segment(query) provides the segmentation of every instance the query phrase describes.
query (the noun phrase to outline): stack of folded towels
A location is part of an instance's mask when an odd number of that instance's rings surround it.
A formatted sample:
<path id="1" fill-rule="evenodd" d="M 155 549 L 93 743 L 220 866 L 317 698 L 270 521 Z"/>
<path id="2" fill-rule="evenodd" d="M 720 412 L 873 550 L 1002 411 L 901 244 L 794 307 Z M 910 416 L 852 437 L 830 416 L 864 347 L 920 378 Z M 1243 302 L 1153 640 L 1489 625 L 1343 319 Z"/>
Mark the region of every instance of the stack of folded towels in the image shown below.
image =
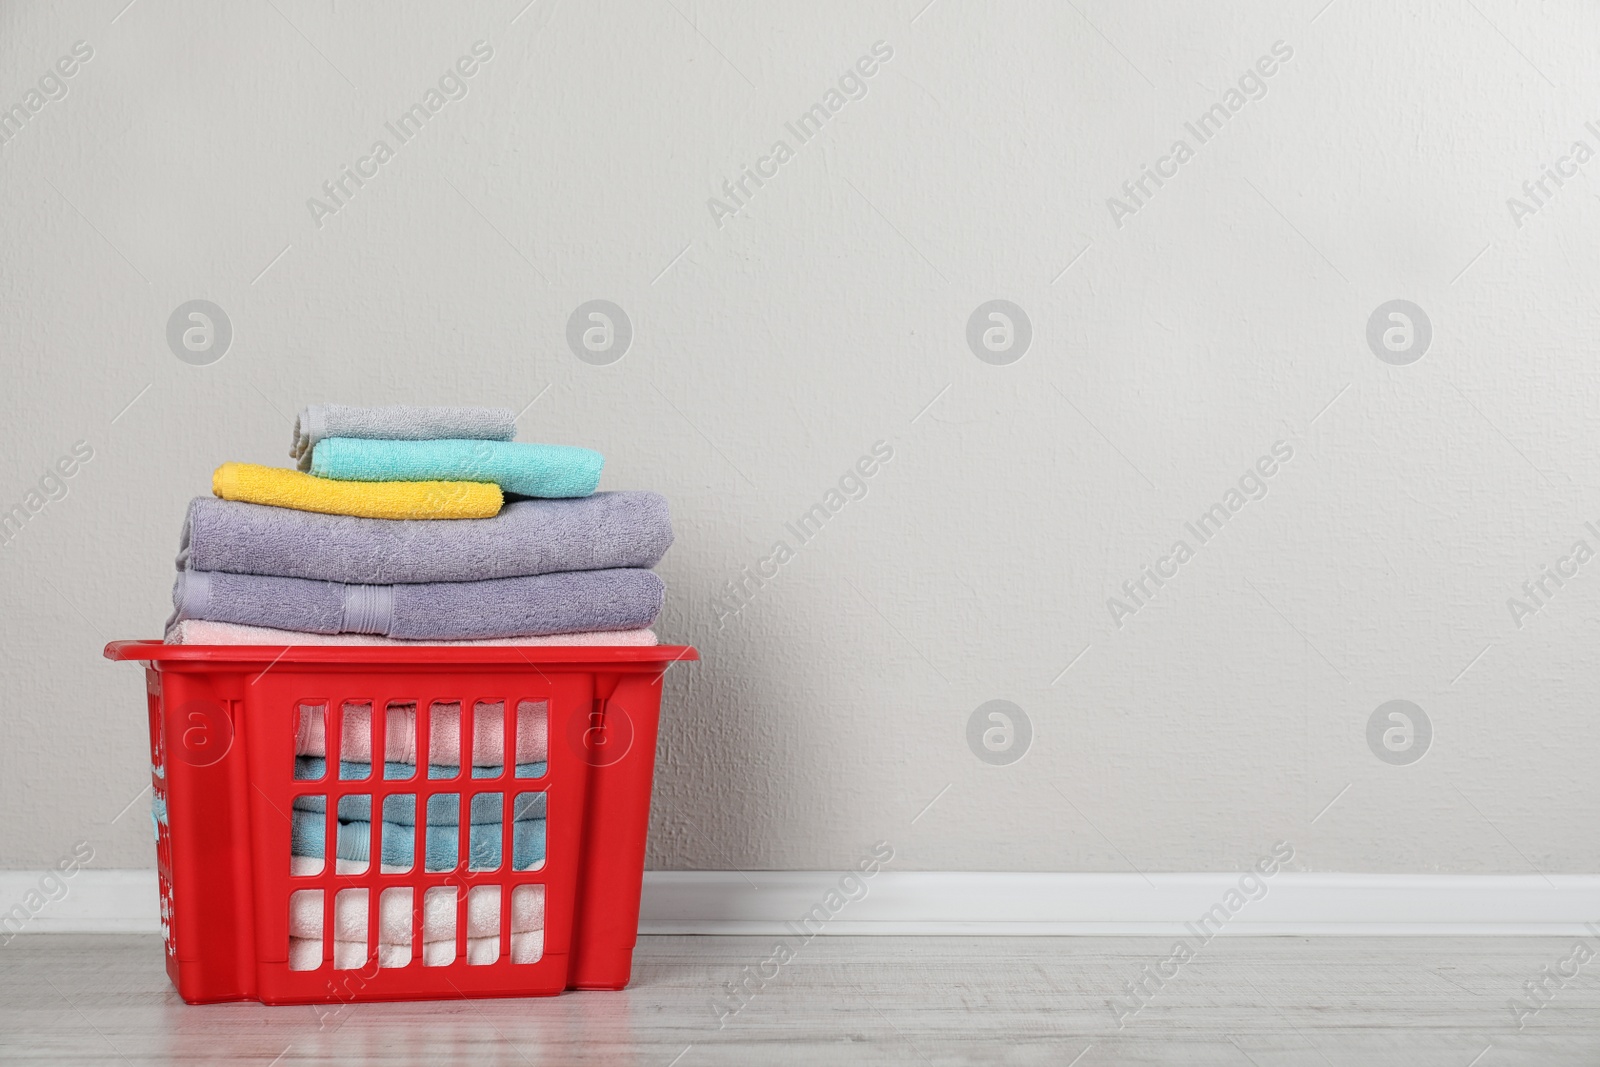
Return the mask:
<path id="1" fill-rule="evenodd" d="M 514 413 L 503 409 L 313 405 L 299 414 L 291 450 L 299 471 L 227 462 L 213 474 L 213 497 L 192 500 L 182 532 L 167 643 L 253 645 L 361 644 L 652 645 L 665 587 L 651 570 L 673 541 L 666 501 L 650 492 L 596 492 L 604 457 L 585 448 L 515 443 Z M 459 808 L 430 804 L 421 820 L 389 799 L 381 816 L 381 861 L 386 869 L 409 870 L 419 821 L 426 826 L 425 855 L 429 869 L 454 870 L 459 852 L 475 870 L 500 867 L 501 811 L 473 808 L 466 850 L 458 839 Z M 296 873 L 316 873 L 325 858 L 325 809 L 318 797 L 300 797 L 293 816 L 292 851 Z M 526 870 L 543 861 L 545 828 L 542 794 L 521 794 L 513 812 L 513 869 Z M 433 706 L 428 778 L 454 778 L 461 767 L 460 706 Z M 383 759 L 385 780 L 415 777 L 415 707 L 391 704 Z M 338 812 L 337 870 L 366 870 L 373 812 L 345 798 Z M 338 778 L 369 778 L 375 754 L 355 723 L 371 706 L 347 703 Z M 320 967 L 322 909 L 315 890 L 292 916 L 291 956 Z M 518 707 L 516 778 L 543 776 L 548 753 L 542 714 L 526 731 Z M 335 911 L 336 947 L 365 959 L 367 906 L 339 898 Z M 410 901 L 381 900 L 382 951 L 409 958 Z M 506 758 L 499 729 L 473 730 L 472 777 L 498 776 Z M 328 759 L 320 726 L 298 737 L 296 778 L 322 779 Z M 469 904 L 469 953 L 496 950 L 497 906 Z M 519 956 L 516 937 L 542 931 L 542 899 L 513 900 L 513 957 Z M 455 908 L 451 902 L 423 936 L 453 956 Z M 500 704 L 477 704 L 474 725 L 505 711 Z"/>
<path id="2" fill-rule="evenodd" d="M 291 452 L 303 471 L 226 462 L 213 474 L 214 497 L 192 500 L 181 537 L 169 644 L 292 644 L 373 643 L 372 636 L 415 642 L 521 644 L 655 644 L 650 628 L 662 606 L 665 587 L 652 570 L 673 540 L 665 499 L 651 492 L 595 492 L 604 458 L 589 449 L 513 442 L 514 414 L 495 409 L 319 405 L 300 413 Z"/>

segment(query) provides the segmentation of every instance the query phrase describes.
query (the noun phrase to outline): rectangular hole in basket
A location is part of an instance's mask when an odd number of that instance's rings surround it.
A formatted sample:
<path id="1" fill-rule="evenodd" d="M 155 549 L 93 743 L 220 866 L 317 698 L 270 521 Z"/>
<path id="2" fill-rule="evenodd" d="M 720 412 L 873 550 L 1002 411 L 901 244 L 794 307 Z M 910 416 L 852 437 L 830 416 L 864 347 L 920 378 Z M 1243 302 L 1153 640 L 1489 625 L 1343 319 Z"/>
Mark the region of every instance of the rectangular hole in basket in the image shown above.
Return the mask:
<path id="1" fill-rule="evenodd" d="M 504 702 L 481 702 L 474 703 L 471 720 L 471 748 L 472 778 L 497 778 L 503 771 L 504 743 Z"/>
<path id="2" fill-rule="evenodd" d="M 380 829 L 382 874 L 408 873 L 414 866 L 415 844 L 417 829 L 417 803 L 415 794 L 392 794 L 383 799 Z"/>
<path id="3" fill-rule="evenodd" d="M 471 838 L 467 868 L 472 871 L 489 871 L 498 869 L 501 865 L 501 852 L 503 797 L 501 793 L 481 793 L 472 795 L 470 809 Z"/>
<path id="4" fill-rule="evenodd" d="M 542 956 L 543 934 L 545 915 L 545 897 L 543 884 L 515 886 L 511 892 L 511 963 L 524 964 L 537 962 Z"/>
<path id="5" fill-rule="evenodd" d="M 298 780 L 319 780 L 325 775 L 326 733 L 326 704 L 304 701 L 295 708 L 295 745 L 294 778 Z"/>
<path id="6" fill-rule="evenodd" d="M 391 968 L 409 966 L 413 960 L 412 945 L 413 913 L 412 909 L 413 891 L 410 887 L 388 887 L 380 893 L 380 967 Z"/>
<path id="7" fill-rule="evenodd" d="M 423 934 L 423 966 L 446 966 L 456 961 L 456 922 L 458 891 L 455 886 L 433 886 L 424 891 Z"/>
<path id="8" fill-rule="evenodd" d="M 433 701 L 429 708 L 428 741 L 429 779 L 452 778 L 459 774 L 462 738 L 461 705 L 460 701 Z"/>
<path id="9" fill-rule="evenodd" d="M 371 763 L 373 750 L 371 742 L 372 704 L 365 702 L 347 702 L 342 706 L 339 745 L 340 750 L 338 776 L 339 780 L 359 780 L 369 778 L 372 773 Z"/>
<path id="10" fill-rule="evenodd" d="M 336 892 L 334 903 L 334 969 L 339 970 L 361 969 L 366 965 L 368 956 L 367 933 L 368 894 L 366 889 L 344 889 Z"/>
<path id="11" fill-rule="evenodd" d="M 426 871 L 447 871 L 456 869 L 460 862 L 460 793 L 440 793 L 429 797 L 426 808 L 425 867 Z"/>
<path id="12" fill-rule="evenodd" d="M 323 890 L 292 891 L 289 900 L 289 930 L 288 961 L 289 969 L 297 971 L 314 970 L 322 966 L 321 932 L 323 909 Z"/>
<path id="13" fill-rule="evenodd" d="M 500 957 L 500 911 L 501 887 L 497 885 L 475 885 L 468 890 L 468 921 L 467 964 L 472 965 L 488 965 L 497 962 Z"/>
<path id="14" fill-rule="evenodd" d="M 416 721 L 416 703 L 412 701 L 393 700 L 386 705 L 385 716 L 384 759 L 385 763 L 384 778 L 388 780 L 399 780 L 410 779 L 416 775 L 417 746 Z"/>
<path id="15" fill-rule="evenodd" d="M 320 875 L 324 869 L 326 796 L 321 794 L 297 795 L 292 802 L 290 875 L 296 877 Z"/>
<path id="16" fill-rule="evenodd" d="M 516 742 L 517 750 L 515 778 L 542 778 L 548 770 L 548 737 L 547 702 L 523 699 L 517 703 L 516 730 Z"/>
<path id="17" fill-rule="evenodd" d="M 340 875 L 366 873 L 369 867 L 372 836 L 372 804 L 370 794 L 341 796 L 337 807 L 338 822 L 335 871 Z"/>
<path id="18" fill-rule="evenodd" d="M 518 871 L 537 870 L 543 867 L 546 849 L 547 798 L 544 792 L 523 792 L 516 795 L 513 808 L 512 838 L 513 858 L 512 869 Z"/>
<path id="19" fill-rule="evenodd" d="M 504 771 L 505 737 L 504 701 L 478 701 L 473 706 L 471 722 L 471 746 L 472 777 L 478 779 L 499 777 Z"/>

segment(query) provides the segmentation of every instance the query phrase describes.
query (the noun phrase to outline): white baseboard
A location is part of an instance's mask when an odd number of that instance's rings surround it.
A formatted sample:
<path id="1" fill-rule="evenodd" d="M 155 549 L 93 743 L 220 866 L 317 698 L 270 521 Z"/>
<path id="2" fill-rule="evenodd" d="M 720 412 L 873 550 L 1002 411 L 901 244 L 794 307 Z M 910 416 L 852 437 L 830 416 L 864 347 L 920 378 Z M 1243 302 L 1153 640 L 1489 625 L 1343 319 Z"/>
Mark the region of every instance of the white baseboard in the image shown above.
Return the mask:
<path id="1" fill-rule="evenodd" d="M 846 904 L 819 931 L 834 934 L 1180 935 L 1240 885 L 1238 874 L 1107 874 L 884 871 L 868 883 L 866 897 Z M 1477 935 L 1584 934 L 1588 923 L 1600 923 L 1600 875 L 1463 875 L 1320 874 L 1281 872 L 1264 880 L 1265 894 L 1246 902 L 1221 924 L 1221 933 L 1265 935 Z M 653 872 L 647 874 L 641 919 L 641 933 L 784 934 L 839 884 L 839 875 L 825 872 Z"/>
<path id="2" fill-rule="evenodd" d="M 159 904 L 156 873 L 151 869 L 99 870 L 80 868 L 67 875 L 41 870 L 0 870 L 0 942 L 8 941 L 13 933 L 88 932 L 159 932 Z"/>
<path id="3" fill-rule="evenodd" d="M 1266 893 L 1226 914 L 1227 894 L 1239 886 L 1239 875 L 914 872 L 883 871 L 866 883 L 866 896 L 843 903 L 830 917 L 826 905 L 838 904 L 841 874 L 834 872 L 646 872 L 642 905 L 641 934 L 794 934 L 809 912 L 812 933 L 866 935 L 1180 935 L 1209 912 L 1222 934 L 1315 936 L 1546 935 L 1600 935 L 1600 875 L 1428 875 L 1279 873 L 1265 881 Z M 50 903 L 44 871 L 0 871 L 0 942 L 20 923 L 21 932 L 155 932 L 160 928 L 154 871 L 84 869 L 66 882 L 66 895 Z M 31 901 L 44 903 L 22 921 L 14 916 Z"/>

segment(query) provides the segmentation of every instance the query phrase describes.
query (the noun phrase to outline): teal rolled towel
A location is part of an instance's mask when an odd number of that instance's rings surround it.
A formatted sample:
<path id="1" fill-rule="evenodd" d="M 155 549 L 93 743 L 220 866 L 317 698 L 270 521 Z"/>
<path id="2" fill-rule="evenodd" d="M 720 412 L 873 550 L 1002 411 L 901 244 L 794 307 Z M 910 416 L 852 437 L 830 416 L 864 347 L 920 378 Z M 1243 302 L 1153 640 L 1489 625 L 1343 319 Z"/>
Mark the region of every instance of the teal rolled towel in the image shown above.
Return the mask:
<path id="1" fill-rule="evenodd" d="M 505 492 L 527 497 L 560 498 L 588 497 L 596 491 L 605 458 L 596 451 L 578 447 L 497 441 L 454 439 L 413 441 L 328 438 L 315 443 L 309 472 L 319 477 L 356 481 L 472 481 L 497 483 Z"/>

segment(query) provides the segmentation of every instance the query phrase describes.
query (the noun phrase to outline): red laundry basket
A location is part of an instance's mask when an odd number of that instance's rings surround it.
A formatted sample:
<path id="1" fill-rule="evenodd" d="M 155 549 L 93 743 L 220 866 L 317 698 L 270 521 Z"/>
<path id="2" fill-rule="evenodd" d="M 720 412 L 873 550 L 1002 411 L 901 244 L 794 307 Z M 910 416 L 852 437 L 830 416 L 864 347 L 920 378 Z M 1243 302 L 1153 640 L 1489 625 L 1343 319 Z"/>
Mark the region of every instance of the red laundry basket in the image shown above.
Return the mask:
<path id="1" fill-rule="evenodd" d="M 699 658 L 690 646 L 170 646 L 149 640 L 107 644 L 105 657 L 146 663 L 161 912 L 169 976 L 188 1003 L 252 999 L 275 1004 L 548 995 L 570 988 L 621 989 L 629 980 L 637 923 L 663 673 L 675 662 Z M 454 864 L 433 857 L 435 797 L 456 805 Z M 291 861 L 292 832 L 321 832 L 325 858 L 351 847 L 368 853 L 364 872 L 357 858 Z M 525 801 L 536 802 L 545 836 L 542 862 L 528 863 L 535 847 L 515 838 Z M 391 778 L 380 767 L 397 740 L 414 745 L 412 778 Z M 500 763 L 460 773 L 469 746 L 499 746 Z M 410 804 L 414 840 L 397 859 L 401 832 L 383 819 Z M 365 731 L 369 777 L 345 778 L 339 758 L 351 760 Z M 304 755 L 318 736 L 325 757 L 322 778 L 308 780 Z M 446 763 L 452 735 L 457 774 L 435 779 L 425 767 Z M 528 923 L 541 895 L 543 912 L 537 940 L 512 926 Z M 347 803 L 367 806 L 367 821 L 337 825 Z M 500 816 L 476 828 L 480 799 Z M 428 938 L 450 921 L 451 937 Z M 522 756 L 541 749 L 544 767 Z M 294 929 L 323 936 L 290 940 Z M 355 940 L 338 936 L 354 921 Z"/>

